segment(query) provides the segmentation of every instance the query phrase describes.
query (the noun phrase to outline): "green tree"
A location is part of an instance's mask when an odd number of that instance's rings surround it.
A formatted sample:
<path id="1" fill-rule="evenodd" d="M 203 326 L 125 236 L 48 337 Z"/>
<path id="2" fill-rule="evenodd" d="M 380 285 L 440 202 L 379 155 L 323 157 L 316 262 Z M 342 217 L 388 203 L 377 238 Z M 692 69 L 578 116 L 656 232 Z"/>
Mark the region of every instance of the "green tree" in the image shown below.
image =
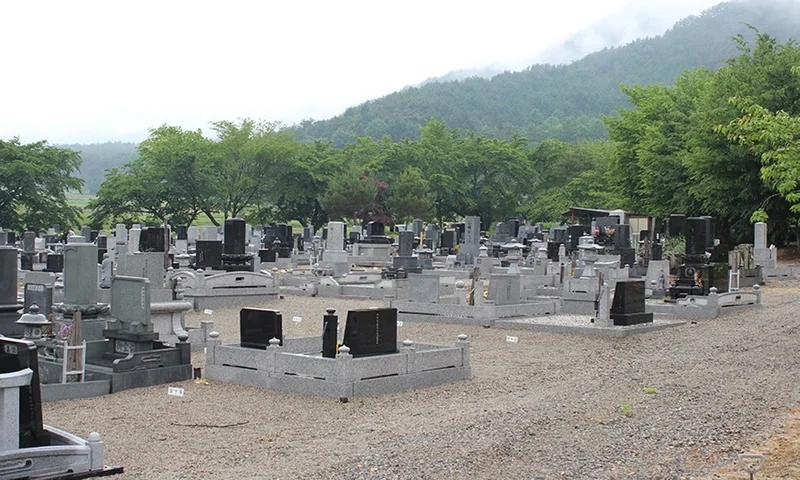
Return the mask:
<path id="1" fill-rule="evenodd" d="M 80 168 L 81 162 L 79 154 L 72 150 L 50 146 L 44 141 L 22 145 L 17 137 L 7 141 L 0 140 L 0 226 L 20 230 L 29 225 L 41 228 L 56 223 L 66 226 L 70 225 L 77 226 L 80 222 L 80 210 L 69 205 L 66 195 L 68 191 L 80 191 L 84 182 L 75 176 L 75 172 Z"/>
<path id="2" fill-rule="evenodd" d="M 326 194 L 321 198 L 321 203 L 330 218 L 361 220 L 366 219 L 378 193 L 378 188 L 373 177 L 357 167 L 353 167 L 338 174 L 331 179 Z"/>
<path id="3" fill-rule="evenodd" d="M 280 123 L 259 122 L 249 119 L 242 119 L 237 122 L 227 121 L 219 121 L 211 124 L 218 138 L 215 147 L 217 163 L 217 190 L 219 197 L 218 204 L 225 217 L 237 217 L 256 201 L 265 185 L 269 185 L 272 176 L 280 160 L 290 155 L 295 147 L 292 133 L 283 130 Z"/>
<path id="4" fill-rule="evenodd" d="M 421 170 L 415 167 L 407 167 L 395 181 L 388 186 L 389 195 L 385 203 L 393 219 L 404 223 L 417 217 L 427 222 L 432 218 L 433 206 L 429 189 L 429 182 L 423 178 Z"/>
<path id="5" fill-rule="evenodd" d="M 139 145 L 139 158 L 121 167 L 111 169 L 101 185 L 96 197 L 89 205 L 95 222 L 99 223 L 128 218 L 156 221 L 160 224 L 167 220 L 174 224 L 190 224 L 202 212 L 215 222 L 213 214 L 216 207 L 216 168 L 212 154 L 213 142 L 203 137 L 200 131 L 183 131 L 180 127 L 164 126 L 151 130 L 150 137 Z"/>
<path id="6" fill-rule="evenodd" d="M 519 213 L 526 196 L 538 183 L 538 178 L 525 151 L 526 141 L 516 135 L 509 141 L 490 139 L 470 133 L 460 143 L 459 155 L 463 158 L 464 166 L 458 179 L 464 184 L 467 195 L 461 199 L 461 205 L 457 212 L 462 215 L 479 215 L 484 225 L 491 225 L 494 220 L 508 218 Z"/>

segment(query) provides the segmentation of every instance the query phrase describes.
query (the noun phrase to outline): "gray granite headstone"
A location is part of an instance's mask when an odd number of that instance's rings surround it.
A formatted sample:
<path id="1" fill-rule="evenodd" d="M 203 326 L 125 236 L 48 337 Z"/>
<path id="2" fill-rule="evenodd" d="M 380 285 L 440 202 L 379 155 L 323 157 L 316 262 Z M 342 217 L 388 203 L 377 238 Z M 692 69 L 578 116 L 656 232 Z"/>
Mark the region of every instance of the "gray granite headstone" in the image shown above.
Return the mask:
<path id="1" fill-rule="evenodd" d="M 127 243 L 128 247 L 127 254 L 131 255 L 138 251 L 139 251 L 139 244 L 141 236 L 141 228 L 138 224 L 134 224 L 128 233 L 128 241 Z"/>
<path id="2" fill-rule="evenodd" d="M 12 246 L 0 246 L 0 305 L 12 305 L 17 303 L 18 274 L 17 265 L 17 261 L 18 253 L 16 248 Z"/>
<path id="3" fill-rule="evenodd" d="M 464 243 L 461 249 L 465 256 L 465 263 L 469 265 L 473 265 L 479 253 L 480 243 L 480 217 L 476 216 L 467 216 L 465 219 L 465 236 Z"/>
<path id="4" fill-rule="evenodd" d="M 399 233 L 398 239 L 399 247 L 398 251 L 398 255 L 402 257 L 411 257 L 413 252 L 414 232 L 406 230 Z"/>
<path id="5" fill-rule="evenodd" d="M 39 308 L 39 312 L 47 317 L 51 313 L 53 301 L 53 285 L 30 283 L 26 283 L 24 290 L 24 311 L 28 312 L 31 305 L 35 303 Z"/>
<path id="6" fill-rule="evenodd" d="M 89 243 L 69 243 L 63 248 L 64 260 L 64 300 L 67 305 L 85 305 L 96 304 L 98 297 L 98 287 L 97 246 Z"/>
<path id="7" fill-rule="evenodd" d="M 128 235 L 128 231 L 125 224 L 116 224 L 115 231 L 115 241 L 116 245 L 122 245 L 126 244 Z"/>
<path id="8" fill-rule="evenodd" d="M 24 231 L 22 240 L 23 246 L 23 251 L 27 253 L 31 253 L 35 252 L 35 247 L 36 233 L 31 231 Z"/>
<path id="9" fill-rule="evenodd" d="M 422 233 L 423 229 L 423 221 L 420 219 L 414 219 L 412 222 L 411 231 L 415 234 L 413 235 L 418 236 Z"/>
<path id="10" fill-rule="evenodd" d="M 111 291 L 111 316 L 122 323 L 122 330 L 138 331 L 142 328 L 151 330 L 150 282 L 145 278 L 117 276 L 112 280 Z"/>
<path id="11" fill-rule="evenodd" d="M 490 279 L 490 287 L 489 298 L 495 302 L 495 305 L 503 305 L 516 304 L 520 303 L 521 295 L 521 280 L 519 275 L 492 275 Z"/>
<path id="12" fill-rule="evenodd" d="M 408 274 L 408 297 L 409 301 L 423 303 L 438 303 L 439 299 L 439 288 L 440 282 L 439 275 L 431 274 L 413 274 Z"/>
<path id="13" fill-rule="evenodd" d="M 116 274 L 123 276 L 146 278 L 150 281 L 151 288 L 162 288 L 166 271 L 164 267 L 164 253 L 160 252 L 140 252 L 134 255 L 129 255 L 119 259 L 117 266 Z"/>
<path id="14" fill-rule="evenodd" d="M 328 222 L 327 250 L 338 251 L 344 250 L 344 231 L 345 225 L 341 222 Z"/>

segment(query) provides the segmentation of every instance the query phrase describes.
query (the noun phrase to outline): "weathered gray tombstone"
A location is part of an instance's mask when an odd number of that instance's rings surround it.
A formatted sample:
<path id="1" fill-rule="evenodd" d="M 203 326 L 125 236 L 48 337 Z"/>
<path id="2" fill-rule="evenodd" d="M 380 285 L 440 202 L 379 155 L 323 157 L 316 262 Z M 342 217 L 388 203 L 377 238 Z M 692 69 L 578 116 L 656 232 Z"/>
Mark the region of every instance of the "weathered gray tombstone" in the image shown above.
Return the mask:
<path id="1" fill-rule="evenodd" d="M 344 247 L 344 240 L 345 225 L 341 222 L 328 222 L 328 228 L 327 249 L 324 250 L 323 257 L 323 265 L 332 268 L 334 277 L 340 277 L 349 273 L 350 269 L 349 257 L 347 252 Z"/>
<path id="2" fill-rule="evenodd" d="M 87 243 L 69 243 L 63 248 L 64 258 L 64 291 L 65 303 L 69 305 L 88 305 L 97 303 L 98 293 L 97 247 L 93 244 Z"/>
<path id="3" fill-rule="evenodd" d="M 413 219 L 412 224 L 411 231 L 413 232 L 415 236 L 418 236 L 422 234 L 423 230 L 423 221 L 420 219 Z"/>
<path id="4" fill-rule="evenodd" d="M 139 252 L 139 253 L 119 259 L 117 267 L 117 274 L 123 276 L 146 278 L 150 280 L 151 288 L 156 289 L 163 288 L 164 278 L 166 271 L 164 267 L 164 254 L 160 252 Z"/>
<path id="5" fill-rule="evenodd" d="M 438 303 L 439 299 L 439 288 L 440 284 L 439 275 L 433 274 L 412 274 L 408 274 L 408 300 L 413 302 L 424 303 Z"/>
<path id="6" fill-rule="evenodd" d="M 150 320 L 150 282 L 146 278 L 117 276 L 112 280 L 111 295 L 111 318 L 108 322 L 108 328 L 103 331 L 104 336 L 111 340 L 110 354 L 126 354 L 135 352 L 153 350 L 152 342 L 158 339 L 158 334 L 153 331 L 152 324 Z"/>
<path id="7" fill-rule="evenodd" d="M 189 245 L 195 245 L 198 238 L 198 227 L 194 226 L 189 226 L 187 230 L 187 241 Z"/>
<path id="8" fill-rule="evenodd" d="M 19 316 L 16 312 L 22 307 L 17 300 L 18 276 L 17 262 L 18 256 L 17 249 L 13 246 L 0 246 L 0 333 L 7 336 L 18 335 L 22 335 L 22 329 L 15 323 Z"/>
<path id="9" fill-rule="evenodd" d="M 467 216 L 464 221 L 465 225 L 465 236 L 464 243 L 461 248 L 461 252 L 464 256 L 464 265 L 474 265 L 475 259 L 479 254 L 480 242 L 480 217 L 476 216 Z"/>
<path id="10" fill-rule="evenodd" d="M 139 251 L 139 244 L 141 236 L 141 228 L 139 224 L 134 224 L 128 233 L 128 248 L 126 253 L 129 255 L 132 255 L 138 251 Z"/>
<path id="11" fill-rule="evenodd" d="M 398 255 L 393 258 L 393 268 L 396 269 L 404 268 L 407 272 L 412 271 L 418 274 L 420 269 L 419 265 L 418 258 L 413 256 L 413 249 L 414 233 L 409 230 L 399 232 L 398 240 L 399 246 Z"/>
<path id="12" fill-rule="evenodd" d="M 519 275 L 492 275 L 490 279 L 489 294 L 489 299 L 494 301 L 495 305 L 506 305 L 519 304 L 521 297 L 521 280 Z"/>
<path id="13" fill-rule="evenodd" d="M 48 317 L 52 310 L 53 300 L 53 286 L 51 285 L 32 283 L 26 283 L 24 290 L 24 311 L 29 311 L 30 306 L 34 304 L 40 307 L 38 312 Z"/>
<path id="14" fill-rule="evenodd" d="M 771 268 L 773 269 L 777 267 L 777 259 L 774 249 L 768 248 L 767 243 L 767 224 L 763 222 L 756 222 L 754 225 L 754 242 L 753 255 L 755 263 L 765 268 Z"/>

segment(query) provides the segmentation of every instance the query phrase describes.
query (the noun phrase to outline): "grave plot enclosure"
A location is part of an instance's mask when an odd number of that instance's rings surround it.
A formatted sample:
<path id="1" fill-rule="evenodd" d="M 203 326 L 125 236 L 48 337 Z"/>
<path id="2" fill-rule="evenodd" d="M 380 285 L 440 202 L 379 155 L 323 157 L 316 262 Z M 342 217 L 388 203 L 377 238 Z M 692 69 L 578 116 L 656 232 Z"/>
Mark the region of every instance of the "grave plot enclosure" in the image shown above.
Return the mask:
<path id="1" fill-rule="evenodd" d="M 348 314 L 345 341 L 351 341 L 361 353 L 352 354 L 350 346 L 345 343 L 334 352 L 329 344 L 323 356 L 323 336 L 297 338 L 271 339 L 267 348 L 248 348 L 242 344 L 220 345 L 218 332 L 212 332 L 207 343 L 206 372 L 208 379 L 311 395 L 344 398 L 382 394 L 432 386 L 471 378 L 469 347 L 466 335 L 461 335 L 454 346 L 415 343 L 408 340 L 400 343 L 396 341 L 396 309 L 374 309 L 353 311 Z M 320 324 L 327 335 L 327 344 L 331 343 L 331 326 L 337 323 L 333 310 L 329 310 Z"/>

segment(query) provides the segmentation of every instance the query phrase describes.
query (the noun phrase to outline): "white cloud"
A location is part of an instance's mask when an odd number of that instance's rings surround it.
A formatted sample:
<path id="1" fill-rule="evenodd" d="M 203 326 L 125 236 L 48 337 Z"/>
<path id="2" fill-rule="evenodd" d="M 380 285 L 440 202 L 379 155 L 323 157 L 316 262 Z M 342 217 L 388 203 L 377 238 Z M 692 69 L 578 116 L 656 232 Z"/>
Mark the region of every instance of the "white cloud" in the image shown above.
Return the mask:
<path id="1" fill-rule="evenodd" d="M 293 123 L 305 118 L 328 118 L 348 107 L 453 70 L 494 64 L 516 66 L 545 48 L 603 18 L 629 4 L 632 0 L 564 1 L 499 1 L 487 2 L 410 0 L 402 2 L 351 1 L 257 2 L 119 1 L 34 1 L 0 3 L 0 18 L 4 19 L 0 42 L 4 47 L 4 70 L 0 83 L 3 100 L 0 112 L 0 139 L 18 135 L 26 142 L 45 138 L 54 143 L 142 139 L 148 128 L 166 123 L 204 129 L 209 121 L 249 117 Z M 656 0 L 649 3 L 675 18 L 702 11 L 716 2 L 703 0 Z"/>

